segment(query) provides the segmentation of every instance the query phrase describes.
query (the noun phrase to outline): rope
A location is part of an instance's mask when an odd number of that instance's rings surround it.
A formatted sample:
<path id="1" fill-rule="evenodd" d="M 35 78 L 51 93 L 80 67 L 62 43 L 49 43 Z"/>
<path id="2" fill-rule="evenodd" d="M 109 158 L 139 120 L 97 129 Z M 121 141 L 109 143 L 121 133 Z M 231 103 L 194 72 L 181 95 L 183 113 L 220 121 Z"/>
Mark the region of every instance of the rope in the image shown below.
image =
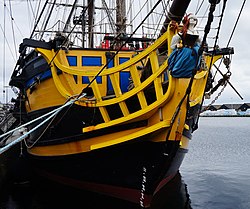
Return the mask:
<path id="1" fill-rule="evenodd" d="M 3 75 L 2 73 L 3 79 L 3 101 L 7 103 L 9 101 L 5 101 L 6 99 L 6 95 L 7 95 L 5 91 L 5 87 L 6 79 L 5 81 L 6 77 L 5 79 L 6 75 L 6 53 L 5 55 L 6 49 L 6 43 L 4 40 L 3 47 Z M 7 9 L 6 5 L 6 1 L 4 0 L 4 13 L 3 28 L 4 37 L 6 37 L 6 7 Z"/>
<path id="2" fill-rule="evenodd" d="M 107 62 L 102 68 L 95 76 L 86 87 L 82 89 L 81 93 L 79 94 L 77 98 L 81 97 L 81 96 L 86 93 L 84 93 L 84 90 L 90 86 L 101 73 L 108 65 L 120 51 L 132 37 L 145 21 L 148 17 L 151 14 L 161 1 L 162 0 L 158 0 L 158 1 L 151 10 L 146 16 L 143 20 L 131 34 L 128 38 L 120 47 L 116 52 Z M 68 108 L 65 113 L 61 118 L 62 119 L 67 113 L 70 109 L 72 107 L 73 103 L 72 103 Z M 57 52 L 50 63 L 51 63 L 57 54 L 59 50 Z"/>
<path id="3" fill-rule="evenodd" d="M 27 0 L 27 7 L 30 8 L 31 13 L 31 17 L 34 21 L 35 23 L 36 17 L 35 12 L 31 1 L 29 0 Z M 31 24 L 32 26 L 32 22 L 31 20 Z"/>
<path id="4" fill-rule="evenodd" d="M 204 0 L 203 0 L 199 6 L 199 9 L 198 7 L 198 3 L 197 6 L 198 9 L 196 10 L 195 14 L 196 16 L 199 12 L 204 2 Z"/>
<path id="5" fill-rule="evenodd" d="M 85 88 L 84 87 L 79 95 L 80 97 L 84 92 L 84 90 L 90 86 L 103 71 L 108 65 L 115 57 L 127 43 L 132 37 L 145 21 L 158 5 L 162 0 L 158 0 L 157 2 L 147 15 L 145 17 L 142 21 L 131 34 L 128 38 L 120 47 L 116 52 L 108 61 L 96 75 Z"/>
<path id="6" fill-rule="evenodd" d="M 137 30 L 138 30 L 148 17 L 151 14 L 161 1 L 162 0 L 158 0 L 158 1 L 151 10 L 146 16 L 143 20 L 137 27 L 129 37 L 120 47 L 116 52 L 108 61 L 96 75 L 85 88 L 83 88 L 81 92 L 77 97 L 77 98 L 84 97 L 86 94 L 84 92 L 85 89 L 89 87 L 100 74 L 108 65 L 120 51 L 121 50 L 123 46 L 125 46 L 128 41 L 130 40 Z M 62 119 L 67 113 L 70 109 L 72 107 L 73 103 L 71 103 L 65 113 L 61 118 Z M 55 58 L 59 51 L 60 50 L 58 50 L 55 55 L 52 59 L 49 64 L 50 65 Z M 72 30 L 71 33 L 74 29 L 74 26 Z M 65 40 L 67 40 L 66 38 Z"/>
<path id="7" fill-rule="evenodd" d="M 41 138 L 44 134 L 54 121 L 56 117 L 58 112 L 55 114 L 54 115 L 54 116 L 51 121 L 47 124 L 43 131 L 39 136 L 39 138 L 38 136 L 34 142 L 33 141 L 31 145 L 28 144 L 28 141 L 27 143 L 25 139 L 24 138 L 24 142 L 27 148 L 29 149 L 33 147 Z"/>
<path id="8" fill-rule="evenodd" d="M 12 11 L 11 1 L 9 0 L 10 13 L 11 25 L 12 30 L 13 42 L 16 56 L 17 58 L 17 52 L 16 45 L 17 47 L 16 43 L 15 34 L 13 22 L 14 20 L 13 16 Z"/>
<path id="9" fill-rule="evenodd" d="M 199 61 L 199 57 L 202 55 L 204 48 L 202 46 L 198 52 L 197 60 L 195 69 L 193 70 L 193 74 L 190 80 L 185 94 L 179 103 L 171 119 L 170 125 L 169 129 L 170 128 L 166 137 L 166 141 L 168 141 L 169 138 L 171 133 L 171 130 L 179 112 L 180 112 L 181 107 L 187 96 L 187 111 L 186 116 L 187 118 L 187 114 L 190 107 L 189 104 L 189 98 L 191 91 L 192 86 L 194 79 L 195 74 L 196 74 Z M 202 43 L 206 43 L 206 38 L 208 33 L 209 33 L 211 22 L 212 24 L 213 18 L 214 17 L 209 17 L 208 20 L 205 31 L 204 30 L 204 35 Z M 213 16 L 213 13 L 215 9 L 216 4 L 212 4 L 211 3 L 209 16 Z M 172 161 L 174 156 L 174 148 L 172 148 L 169 154 L 170 161 Z M 196 129 L 196 126 L 191 127 L 193 128 L 192 133 L 195 127 Z M 197 125 L 198 121 L 194 124 Z M 176 138 L 175 139 L 176 141 Z M 168 144 L 167 145 L 168 147 Z"/>
<path id="10" fill-rule="evenodd" d="M 24 134 L 20 137 L 10 143 L 4 147 L 0 149 L 0 154 L 4 153 L 6 151 L 12 147 L 13 146 L 25 139 L 29 134 L 33 132 L 44 124 L 56 115 L 60 110 L 57 110 L 57 111 L 43 121 L 38 125 L 26 133 Z"/>
<path id="11" fill-rule="evenodd" d="M 53 61 L 59 52 L 59 50 L 63 48 L 64 44 L 66 44 L 67 41 L 74 30 L 76 26 L 76 23 L 69 33 L 59 48 L 56 52 L 55 54 L 48 64 L 48 68 L 50 68 L 50 66 Z M 47 0 L 44 6 L 36 24 L 34 27 L 32 34 L 31 33 L 30 38 L 32 38 L 34 31 L 35 33 L 35 28 L 36 28 L 41 17 L 43 12 L 44 12 L 45 9 L 48 2 L 48 0 Z M 12 76 L 16 76 L 20 69 L 20 67 L 17 69 L 16 69 L 18 65 L 18 62 L 17 62 L 14 69 Z M 25 48 L 22 53 L 21 51 L 21 56 L 19 57 L 19 61 L 24 55 Z M 45 72 L 46 71 L 43 71 L 38 78 L 39 80 L 42 77 Z M 86 7 L 84 13 L 87 9 L 87 8 L 89 5 Z"/>
<path id="12" fill-rule="evenodd" d="M 40 0 L 39 0 L 35 7 L 36 7 L 36 13 L 34 21 L 34 26 L 36 23 L 37 19 L 39 15 L 39 12 L 42 1 Z"/>
<path id="13" fill-rule="evenodd" d="M 44 12 L 49 0 L 46 0 L 46 1 L 43 7 L 39 17 L 38 16 L 38 20 L 37 20 L 32 32 L 31 33 L 30 38 L 32 38 L 32 36 L 33 36 L 39 22 L 42 16 L 43 12 Z M 22 51 L 20 56 L 19 54 L 19 58 L 15 65 L 14 70 L 11 77 L 16 75 L 19 71 L 20 69 L 18 68 L 17 70 L 17 66 L 19 65 L 20 58 L 21 59 L 24 55 Z"/>
<path id="14" fill-rule="evenodd" d="M 12 147 L 13 146 L 25 139 L 29 134 L 33 132 L 55 116 L 64 108 L 74 103 L 79 100 L 86 95 L 82 95 L 81 97 L 78 97 L 74 99 L 69 101 L 60 107 L 51 111 L 50 112 L 43 115 L 31 121 L 16 128 L 1 135 L 0 138 L 4 138 L 3 137 L 12 133 L 39 120 L 40 120 L 45 117 L 49 115 L 51 115 L 50 116 L 40 123 L 40 124 L 33 128 L 29 131 L 20 137 L 16 139 L 4 147 L 0 149 L 0 154 L 4 153 L 6 151 Z"/>
<path id="15" fill-rule="evenodd" d="M 16 61 L 16 59 L 13 52 L 11 47 L 6 36 L 6 33 L 5 33 L 3 28 L 1 24 L 0 23 L 0 28 L 2 32 L 4 37 L 3 36 L 4 40 L 4 43 L 6 43 L 10 52 L 14 62 Z"/>
<path id="16" fill-rule="evenodd" d="M 199 58 L 202 54 L 205 48 L 206 40 L 208 34 L 210 30 L 212 22 L 213 22 L 213 14 L 215 10 L 216 4 L 211 4 L 210 7 L 209 15 L 207 23 L 205 27 L 205 29 L 203 39 L 201 45 L 201 46 L 199 49 L 197 58 L 196 62 L 196 66 L 194 70 L 193 69 L 193 74 L 190 80 L 185 94 L 179 103 L 174 114 L 173 115 L 171 120 L 170 127 L 171 128 L 181 108 L 181 107 L 187 96 L 187 100 L 189 101 L 189 97 L 191 92 L 192 85 L 194 80 L 194 77 L 198 69 L 199 62 Z M 168 140 L 171 131 L 169 131 L 166 139 Z M 189 103 L 188 101 L 187 104 L 187 109 L 189 109 Z M 197 123 L 194 125 L 197 125 L 198 121 L 197 119 Z M 204 99 L 204 94 L 203 97 Z"/>
<path id="17" fill-rule="evenodd" d="M 46 1 L 39 16 L 36 21 L 35 25 L 32 32 L 30 36 L 31 39 L 32 37 L 33 36 L 36 29 L 38 25 L 40 20 L 41 20 L 42 15 L 44 12 L 49 0 L 46 0 Z"/>
<path id="18" fill-rule="evenodd" d="M 234 33 L 239 20 L 243 10 L 244 6 L 246 2 L 246 0 L 244 0 L 242 5 L 238 16 L 236 21 L 232 32 L 228 42 L 227 47 L 228 47 L 230 43 Z"/>
<path id="19" fill-rule="evenodd" d="M 59 52 L 61 48 L 62 49 L 64 45 L 65 43 L 66 45 L 67 40 L 68 42 L 69 37 L 73 32 L 75 28 L 77 25 L 76 23 L 69 33 L 59 48 L 56 52 L 55 54 L 48 64 L 48 67 L 50 67 L 51 63 L 52 63 Z M 90 1 L 87 7 L 86 7 L 83 13 L 85 13 L 90 4 Z M 37 78 L 40 79 L 45 72 L 45 70 L 40 76 L 40 77 Z"/>
<path id="20" fill-rule="evenodd" d="M 13 131 L 19 130 L 19 129 L 29 125 L 51 114 L 52 114 L 58 110 L 60 110 L 67 106 L 71 104 L 85 96 L 84 94 L 82 97 L 81 95 L 81 98 L 77 98 L 66 103 L 60 107 L 49 112 L 37 118 L 22 125 L 16 128 L 1 135 L 0 134 L 0 139 L 5 136 L 9 134 L 15 132 Z"/>
<path id="21" fill-rule="evenodd" d="M 222 21 L 224 14 L 226 6 L 226 4 L 227 0 L 224 0 L 220 19 L 219 24 L 219 26 L 217 32 L 216 37 L 213 48 L 214 49 L 216 48 L 216 45 L 219 37 L 219 33 L 221 28 Z M 216 4 L 212 4 L 210 8 L 209 19 L 207 20 L 211 20 L 211 22 L 209 26 L 206 25 L 205 32 L 205 34 L 209 27 L 209 31 L 210 29 L 210 27 L 213 20 L 213 13 L 215 9 Z M 200 116 L 199 114 L 198 117 L 198 118 L 192 128 L 193 128 L 193 131 L 197 129 L 198 128 L 198 124 Z M 212 64 L 215 51 L 213 50 L 212 55 L 211 62 L 210 60 L 209 71 L 212 67 Z M 205 97 L 205 90 L 204 90 L 202 98 L 202 102 L 200 103 L 203 104 Z M 202 47 L 204 47 L 204 45 L 206 42 L 206 40 L 204 38 L 202 42 L 203 43 Z M 199 112 L 201 112 L 202 106 L 201 104 L 200 108 L 199 107 Z M 206 85 L 207 86 L 208 79 L 207 78 Z M 215 6 L 214 7 L 214 8 L 211 7 Z M 204 48 L 203 49 L 204 51 Z"/>
<path id="22" fill-rule="evenodd" d="M 244 7 L 246 2 L 246 0 L 244 0 L 241 7 L 239 14 L 235 23 L 229 39 L 227 44 L 227 48 L 228 47 L 230 43 L 236 28 L 238 24 L 238 22 L 242 13 Z M 218 66 L 218 68 L 221 66 L 222 60 L 221 60 Z M 230 86 L 233 87 L 231 83 L 229 81 Z M 241 95 L 240 97 L 242 98 Z"/>
<path id="23" fill-rule="evenodd" d="M 152 40 L 154 36 L 155 37 L 157 32 L 159 29 L 162 19 L 164 16 L 164 12 L 166 12 L 166 8 L 163 7 L 163 10 L 161 15 L 160 16 L 159 21 L 158 19 L 158 24 L 156 24 L 157 28 L 156 26 L 155 32 L 152 36 Z M 168 3 L 169 5 L 169 0 Z M 163 2 L 162 3 L 163 5 Z"/>
<path id="24" fill-rule="evenodd" d="M 50 10 L 46 21 L 43 27 L 43 30 L 41 31 L 43 31 L 41 35 L 40 39 L 41 41 L 44 34 L 44 32 L 48 24 L 50 18 L 52 14 L 56 1 L 57 0 L 54 0 L 54 1 Z"/>

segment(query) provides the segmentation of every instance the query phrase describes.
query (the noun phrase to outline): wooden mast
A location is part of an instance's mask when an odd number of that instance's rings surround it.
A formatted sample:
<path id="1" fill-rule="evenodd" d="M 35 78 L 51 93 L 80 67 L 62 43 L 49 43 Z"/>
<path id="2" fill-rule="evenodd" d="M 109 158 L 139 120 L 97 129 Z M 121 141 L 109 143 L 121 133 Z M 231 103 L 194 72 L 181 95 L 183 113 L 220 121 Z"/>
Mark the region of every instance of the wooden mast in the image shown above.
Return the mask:
<path id="1" fill-rule="evenodd" d="M 191 1 L 192 0 L 174 0 L 167 14 L 167 16 L 160 31 L 159 37 L 164 34 L 167 30 L 169 24 L 172 20 L 177 22 L 180 23 Z M 167 47 L 169 45 L 165 44 L 159 48 L 159 52 L 162 53 L 167 51 L 168 50 Z"/>
<path id="2" fill-rule="evenodd" d="M 125 1 L 127 0 L 116 0 L 116 36 L 119 37 L 123 37 L 126 33 L 126 3 Z M 118 47 L 122 45 L 122 41 L 118 39 L 116 42 L 116 44 Z"/>
<path id="3" fill-rule="evenodd" d="M 173 20 L 177 22 L 180 22 L 185 14 L 186 11 L 191 1 L 192 0 L 174 0 L 167 14 L 167 16 L 165 20 L 162 28 L 160 32 L 160 36 L 165 32 L 166 32 L 168 25 L 169 24 L 171 20 Z"/>
<path id="4" fill-rule="evenodd" d="M 94 30 L 93 31 L 94 27 L 93 29 L 94 23 L 94 1 L 96 0 L 88 0 L 88 47 L 93 48 L 94 46 L 94 38 L 93 34 Z"/>
<path id="5" fill-rule="evenodd" d="M 116 31 L 118 35 L 121 34 L 126 34 L 126 1 L 124 0 L 116 0 Z"/>
<path id="6" fill-rule="evenodd" d="M 63 33 L 71 31 L 70 30 L 70 22 L 72 18 L 73 14 L 74 10 L 75 11 L 77 3 L 78 3 L 78 0 L 75 0 L 73 4 L 69 15 L 64 28 L 63 31 Z"/>

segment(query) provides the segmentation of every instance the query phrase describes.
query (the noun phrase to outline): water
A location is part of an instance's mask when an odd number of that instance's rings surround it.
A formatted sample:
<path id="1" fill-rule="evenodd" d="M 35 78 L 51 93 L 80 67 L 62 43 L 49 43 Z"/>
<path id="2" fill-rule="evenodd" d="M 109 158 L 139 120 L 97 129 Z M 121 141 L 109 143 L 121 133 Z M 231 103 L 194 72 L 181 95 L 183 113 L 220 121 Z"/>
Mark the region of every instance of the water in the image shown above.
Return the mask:
<path id="1" fill-rule="evenodd" d="M 185 182 L 188 186 L 188 190 L 190 195 L 192 208 L 197 209 L 246 209 L 250 208 L 250 140 L 250 118 L 234 117 L 224 117 L 220 118 L 201 118 L 199 130 L 194 135 L 190 145 L 190 149 L 182 165 L 181 170 L 182 175 Z"/>
<path id="2" fill-rule="evenodd" d="M 172 182 L 154 199 L 151 209 L 182 209 L 186 208 L 201 209 L 246 209 L 250 208 L 250 154 L 249 150 L 250 146 L 250 118 L 240 117 L 228 118 L 200 118 L 199 130 L 195 132 L 190 144 L 190 149 L 180 169 L 181 174 L 176 176 Z M 77 209 L 110 209 L 114 208 L 125 209 L 132 209 L 141 208 L 136 205 L 123 201 L 119 201 L 113 198 L 108 198 L 103 196 L 67 188 L 48 182 L 37 179 L 34 181 L 25 182 L 22 184 L 13 184 L 6 188 L 5 192 L 0 194 L 0 209 L 70 209 L 72 208 Z"/>

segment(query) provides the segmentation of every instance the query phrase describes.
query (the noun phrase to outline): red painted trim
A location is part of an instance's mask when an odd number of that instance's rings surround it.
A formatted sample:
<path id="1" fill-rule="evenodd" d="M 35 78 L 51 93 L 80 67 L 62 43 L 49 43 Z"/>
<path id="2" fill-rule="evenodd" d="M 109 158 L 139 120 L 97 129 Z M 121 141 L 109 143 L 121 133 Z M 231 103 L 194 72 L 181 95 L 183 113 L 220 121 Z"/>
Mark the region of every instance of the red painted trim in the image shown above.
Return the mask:
<path id="1" fill-rule="evenodd" d="M 143 195 L 144 199 L 143 198 L 143 203 L 140 203 L 140 199 L 142 195 L 140 190 L 122 187 L 96 183 L 83 181 L 78 180 L 66 177 L 56 175 L 43 170 L 37 169 L 37 171 L 40 175 L 59 183 L 77 188 L 86 190 L 110 196 L 128 201 L 139 204 L 143 204 L 144 207 L 149 207 L 152 199 L 152 195 L 143 194 L 145 195 Z"/>
<path id="2" fill-rule="evenodd" d="M 177 173 L 173 173 L 175 174 L 169 175 L 166 177 L 160 182 L 155 190 L 153 195 L 155 195 L 158 191 L 159 193 L 159 190 L 163 187 L 170 181 L 174 178 Z"/>

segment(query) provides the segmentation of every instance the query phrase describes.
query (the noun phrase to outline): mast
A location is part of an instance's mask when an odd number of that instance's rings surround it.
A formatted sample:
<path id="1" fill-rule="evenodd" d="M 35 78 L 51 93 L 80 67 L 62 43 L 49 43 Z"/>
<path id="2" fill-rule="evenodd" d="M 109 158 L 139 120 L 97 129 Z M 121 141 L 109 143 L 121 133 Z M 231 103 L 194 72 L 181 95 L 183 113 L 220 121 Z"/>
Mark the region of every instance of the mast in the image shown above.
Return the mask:
<path id="1" fill-rule="evenodd" d="M 126 34 L 126 1 L 124 0 L 116 0 L 116 10 L 117 8 L 116 13 L 116 31 L 118 35 L 121 34 Z"/>
<path id="2" fill-rule="evenodd" d="M 113 35 L 114 34 L 116 29 L 115 28 L 115 22 L 113 18 L 112 17 L 111 12 L 107 5 L 105 0 L 102 0 L 102 4 L 106 13 L 107 14 L 110 25 L 110 27 L 112 31 Z"/>
<path id="3" fill-rule="evenodd" d="M 96 0 L 88 0 L 88 47 L 93 48 L 94 46 L 94 38 L 93 34 L 94 30 L 93 31 L 94 21 L 94 1 Z"/>
<path id="4" fill-rule="evenodd" d="M 179 23 L 182 19 L 191 1 L 192 0 L 174 0 L 167 14 L 167 16 L 165 20 L 162 28 L 160 32 L 160 36 L 167 31 L 168 24 L 169 24 L 171 20 L 173 20 Z"/>
<path id="5" fill-rule="evenodd" d="M 79 1 L 77 0 L 75 0 L 73 4 L 72 8 L 69 15 L 64 28 L 63 31 L 63 33 L 71 31 L 70 30 L 70 22 L 72 18 L 73 12 L 75 11 L 77 2 Z"/>

